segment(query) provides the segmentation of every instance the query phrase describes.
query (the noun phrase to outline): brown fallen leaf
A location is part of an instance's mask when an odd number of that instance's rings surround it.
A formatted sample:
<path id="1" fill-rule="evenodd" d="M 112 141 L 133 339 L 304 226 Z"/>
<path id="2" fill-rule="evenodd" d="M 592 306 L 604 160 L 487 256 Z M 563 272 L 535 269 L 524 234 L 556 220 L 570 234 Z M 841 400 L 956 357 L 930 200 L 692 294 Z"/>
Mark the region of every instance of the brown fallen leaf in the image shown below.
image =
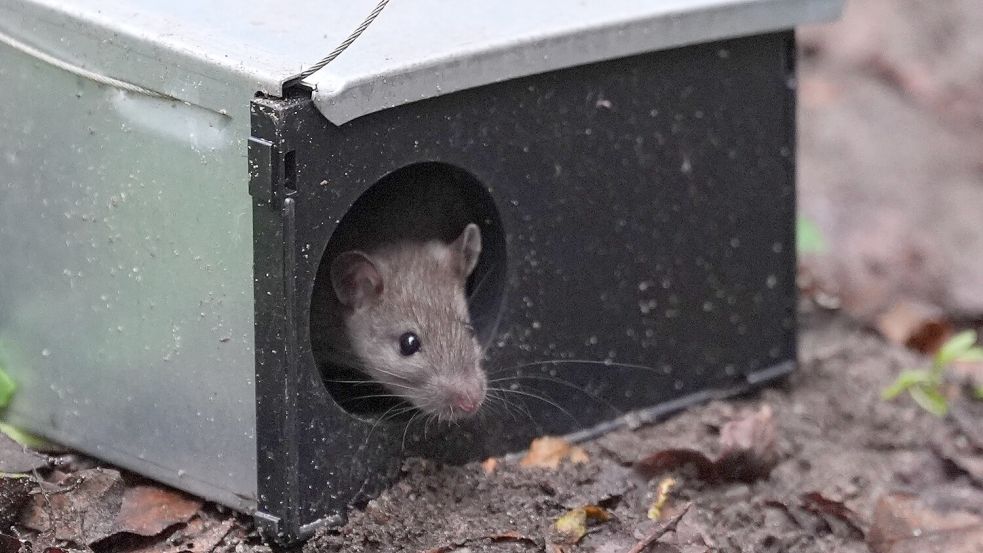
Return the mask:
<path id="1" fill-rule="evenodd" d="M 829 523 L 830 519 L 835 519 L 844 525 L 852 538 L 863 539 L 865 534 L 861 527 L 856 514 L 841 502 L 828 499 L 818 492 L 810 492 L 801 495 L 799 498 L 803 509 L 823 518 L 834 532 L 833 525 Z"/>
<path id="2" fill-rule="evenodd" d="M 500 534 L 493 535 L 485 537 L 481 539 L 486 539 L 494 543 L 504 543 L 509 542 L 520 543 L 524 543 L 532 545 L 536 545 L 536 540 L 533 539 L 516 531 L 508 531 Z"/>
<path id="3" fill-rule="evenodd" d="M 4 534 L 0 534 L 0 553 L 26 553 L 30 551 L 30 547 L 26 541 Z"/>
<path id="4" fill-rule="evenodd" d="M 488 475 L 492 474 L 496 469 L 498 464 L 498 460 L 494 457 L 490 457 L 481 463 L 481 466 L 485 474 Z"/>
<path id="5" fill-rule="evenodd" d="M 867 537 L 868 545 L 874 553 L 923 553 L 928 552 L 963 553 L 979 553 L 983 538 L 983 516 L 965 511 L 938 511 L 926 505 L 913 495 L 898 493 L 888 493 L 879 498 L 874 512 L 872 525 Z"/>
<path id="6" fill-rule="evenodd" d="M 493 543 L 521 543 L 534 546 L 537 545 L 537 541 L 516 531 L 508 531 L 502 533 L 465 539 L 460 541 L 421 551 L 420 553 L 447 553 L 464 547 L 469 543 L 479 541 L 489 541 Z"/>
<path id="7" fill-rule="evenodd" d="M 768 476 L 779 459 L 776 444 L 777 432 L 770 406 L 764 405 L 758 411 L 738 420 L 725 423 L 721 430 L 721 456 L 713 461 L 701 452 L 689 449 L 674 449 L 659 451 L 636 462 L 634 469 L 648 479 L 668 471 L 689 467 L 698 479 L 711 483 L 726 481 L 740 481 L 749 483 Z"/>
<path id="8" fill-rule="evenodd" d="M 652 478 L 669 471 L 678 470 L 686 468 L 693 471 L 695 477 L 700 480 L 712 483 L 719 482 L 721 478 L 717 464 L 699 451 L 688 449 L 669 449 L 654 453 L 635 463 L 634 468 L 638 473 L 647 478 Z"/>
<path id="9" fill-rule="evenodd" d="M 138 485 L 125 489 L 120 510 L 116 518 L 115 531 L 131 533 L 143 536 L 155 536 L 172 525 L 187 522 L 202 508 L 202 501 L 177 491 L 152 485 Z"/>
<path id="10" fill-rule="evenodd" d="M 562 545 L 574 545 L 580 541 L 587 532 L 589 524 L 608 521 L 611 517 L 610 513 L 601 507 L 594 505 L 588 505 L 568 511 L 556 519 L 554 523 L 554 529 L 557 535 L 553 542 Z"/>
<path id="11" fill-rule="evenodd" d="M 758 411 L 735 421 L 726 422 L 721 430 L 720 440 L 722 452 L 716 463 L 724 479 L 730 481 L 740 481 L 750 483 L 768 476 L 779 460 L 777 448 L 777 431 L 770 405 L 763 405 Z"/>
<path id="12" fill-rule="evenodd" d="M 48 456 L 32 451 L 14 440 L 0 431 L 0 473 L 28 473 L 34 470 L 52 465 L 52 461 Z"/>
<path id="13" fill-rule="evenodd" d="M 42 493 L 35 495 L 31 505 L 21 519 L 21 523 L 28 528 L 42 532 L 53 531 L 56 539 L 83 545 L 89 545 L 115 533 L 116 517 L 122 503 L 124 487 L 119 471 L 98 468 L 84 470 L 58 479 L 53 487 L 48 483 L 42 485 Z"/>
<path id="14" fill-rule="evenodd" d="M 880 334 L 893 343 L 904 346 L 924 354 L 931 354 L 937 351 L 952 333 L 953 328 L 941 308 L 922 302 L 907 299 L 898 302 L 877 317 L 874 325 Z"/>
<path id="15" fill-rule="evenodd" d="M 188 522 L 202 508 L 202 501 L 177 491 L 149 484 L 126 487 L 118 470 L 96 468 L 83 470 L 71 474 L 53 473 L 53 482 L 43 482 L 41 493 L 35 495 L 29 509 L 20 521 L 28 528 L 42 532 L 53 532 L 56 539 L 87 546 L 121 534 L 131 534 L 148 537 L 155 536 L 174 525 Z"/>
<path id="16" fill-rule="evenodd" d="M 230 532 L 236 523 L 231 517 L 223 520 L 200 515 L 192 519 L 185 525 L 176 527 L 173 532 L 151 542 L 145 539 L 128 548 L 124 543 L 114 543 L 110 549 L 116 553 L 172 553 L 209 552 L 215 549 Z"/>
<path id="17" fill-rule="evenodd" d="M 564 459 L 574 463 L 586 463 L 589 459 L 585 451 L 581 448 L 573 445 L 561 438 L 549 436 L 545 436 L 533 440 L 528 451 L 519 464 L 524 467 L 535 467 L 556 469 Z"/>

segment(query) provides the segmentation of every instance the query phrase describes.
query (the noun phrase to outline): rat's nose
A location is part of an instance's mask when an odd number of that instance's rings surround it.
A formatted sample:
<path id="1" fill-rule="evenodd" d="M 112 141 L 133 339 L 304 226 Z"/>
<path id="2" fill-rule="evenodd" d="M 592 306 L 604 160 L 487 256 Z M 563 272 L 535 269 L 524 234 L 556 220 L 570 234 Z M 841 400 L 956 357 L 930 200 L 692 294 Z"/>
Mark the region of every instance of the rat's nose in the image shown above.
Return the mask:
<path id="1" fill-rule="evenodd" d="M 455 394 L 452 398 L 451 404 L 455 409 L 459 409 L 465 413 L 472 414 L 478 410 L 480 403 L 465 394 Z"/>

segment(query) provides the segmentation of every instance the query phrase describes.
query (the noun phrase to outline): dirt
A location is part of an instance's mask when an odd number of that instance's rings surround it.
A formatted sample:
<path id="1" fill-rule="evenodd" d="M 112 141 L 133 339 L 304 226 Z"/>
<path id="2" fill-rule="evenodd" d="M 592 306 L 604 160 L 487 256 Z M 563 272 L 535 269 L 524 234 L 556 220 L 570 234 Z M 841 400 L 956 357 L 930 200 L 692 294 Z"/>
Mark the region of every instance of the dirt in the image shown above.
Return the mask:
<path id="1" fill-rule="evenodd" d="M 677 482 L 666 505 L 670 511 L 692 504 L 674 536 L 662 540 L 682 551 L 787 551 L 792 552 L 869 551 L 864 539 L 879 497 L 891 491 L 906 491 L 916 495 L 948 487 L 974 489 L 965 473 L 931 450 L 931 439 L 955 424 L 924 413 L 910 401 L 883 402 L 879 393 L 902 369 L 918 365 L 918 357 L 885 341 L 845 318 L 820 315 L 806 316 L 801 343 L 801 369 L 782 384 L 747 397 L 691 409 L 661 424 L 615 432 L 583 445 L 590 460 L 583 464 L 563 463 L 557 469 L 521 467 L 518 460 L 500 461 L 489 475 L 479 463 L 452 468 L 417 460 L 407 462 L 401 482 L 362 509 L 353 510 L 345 527 L 324 532 L 309 542 L 304 551 L 388 552 L 407 551 L 544 551 L 555 537 L 554 521 L 566 511 L 586 505 L 601 505 L 614 515 L 610 521 L 598 524 L 571 551 L 626 551 L 656 524 L 645 517 L 661 479 L 644 480 L 631 465 L 652 452 L 675 448 L 693 448 L 711 455 L 718 451 L 720 427 L 742 413 L 770 405 L 776 419 L 780 461 L 766 480 L 709 486 L 683 471 L 674 473 Z M 854 515 L 856 528 L 837 518 L 805 511 L 803 496 L 813 493 L 842 504 Z M 976 497 L 961 507 L 983 512 L 983 503 Z"/>
<path id="2" fill-rule="evenodd" d="M 572 551 L 626 551 L 654 526 L 645 516 L 657 492 L 658 478 L 647 481 L 632 470 L 632 464 L 652 452 L 681 447 L 716 453 L 721 425 L 747 411 L 770 405 L 778 422 L 778 449 L 782 459 L 766 480 L 709 486 L 685 474 L 676 474 L 677 484 L 667 504 L 675 510 L 692 503 L 672 542 L 683 551 L 869 551 L 862 535 L 847 524 L 801 510 L 803 495 L 813 493 L 842 504 L 856 516 L 856 525 L 866 533 L 879 497 L 891 491 L 906 491 L 917 495 L 951 487 L 973 489 L 966 474 L 932 451 L 930 439 L 955 424 L 924 413 L 909 401 L 884 402 L 879 395 L 901 369 L 916 366 L 920 359 L 840 316 L 806 315 L 801 342 L 801 369 L 781 385 L 739 400 L 713 403 L 686 411 L 661 424 L 615 432 L 583 445 L 590 460 L 583 464 L 566 463 L 554 470 L 521 467 L 517 460 L 500 461 L 490 475 L 478 464 L 450 468 L 418 460 L 407 462 L 401 482 L 362 509 L 353 510 L 346 526 L 321 533 L 307 544 L 305 551 L 387 552 L 406 551 L 543 551 L 552 542 L 554 521 L 567 510 L 587 505 L 604 505 L 615 517 L 597 526 Z M 961 507 L 983 514 L 979 493 Z"/>

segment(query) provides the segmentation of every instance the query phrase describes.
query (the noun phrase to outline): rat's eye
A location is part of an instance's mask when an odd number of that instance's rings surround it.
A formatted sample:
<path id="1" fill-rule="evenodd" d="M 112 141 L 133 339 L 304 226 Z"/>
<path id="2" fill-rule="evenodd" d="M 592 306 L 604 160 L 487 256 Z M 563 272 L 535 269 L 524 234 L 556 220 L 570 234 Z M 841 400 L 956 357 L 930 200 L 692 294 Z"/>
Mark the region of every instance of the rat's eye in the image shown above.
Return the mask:
<path id="1" fill-rule="evenodd" d="M 414 332 L 407 332 L 402 334 L 399 339 L 400 351 L 403 356 L 409 356 L 415 354 L 420 350 L 421 344 L 420 338 Z"/>

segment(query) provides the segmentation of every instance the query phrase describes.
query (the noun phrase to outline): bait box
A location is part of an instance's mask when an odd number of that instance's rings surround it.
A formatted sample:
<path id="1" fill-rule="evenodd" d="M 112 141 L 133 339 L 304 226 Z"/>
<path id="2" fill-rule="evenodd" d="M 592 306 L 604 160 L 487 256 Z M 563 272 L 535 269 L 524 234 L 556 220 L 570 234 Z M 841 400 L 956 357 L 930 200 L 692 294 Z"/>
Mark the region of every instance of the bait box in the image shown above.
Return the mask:
<path id="1" fill-rule="evenodd" d="M 539 434 L 586 436 L 627 422 L 650 420 L 687 404 L 747 389 L 793 370 L 795 359 L 794 219 L 795 81 L 793 26 L 836 17 L 841 2 L 829 0 L 713 0 L 498 3 L 486 7 L 435 0 L 392 4 L 335 62 L 301 80 L 300 70 L 337 46 L 363 19 L 375 2 L 234 3 L 0 0 L 0 124 L 6 131 L 0 165 L 0 363 L 20 388 L 2 416 L 8 422 L 131 470 L 254 515 L 264 532 L 285 539 L 301 538 L 392 483 L 406 454 L 457 462 L 520 450 Z M 309 306 L 321 253 L 337 225 L 353 215 L 360 197 L 381 179 L 400 170 L 429 170 L 467 191 L 487 246 L 472 283 L 471 309 L 479 335 L 488 344 L 487 369 L 513 391 L 510 408 L 452 428 L 378 421 L 379 413 L 345 411 L 336 401 L 350 389 L 326 386 L 311 354 Z M 92 73 L 132 83 L 158 95 L 130 92 L 90 78 Z"/>

